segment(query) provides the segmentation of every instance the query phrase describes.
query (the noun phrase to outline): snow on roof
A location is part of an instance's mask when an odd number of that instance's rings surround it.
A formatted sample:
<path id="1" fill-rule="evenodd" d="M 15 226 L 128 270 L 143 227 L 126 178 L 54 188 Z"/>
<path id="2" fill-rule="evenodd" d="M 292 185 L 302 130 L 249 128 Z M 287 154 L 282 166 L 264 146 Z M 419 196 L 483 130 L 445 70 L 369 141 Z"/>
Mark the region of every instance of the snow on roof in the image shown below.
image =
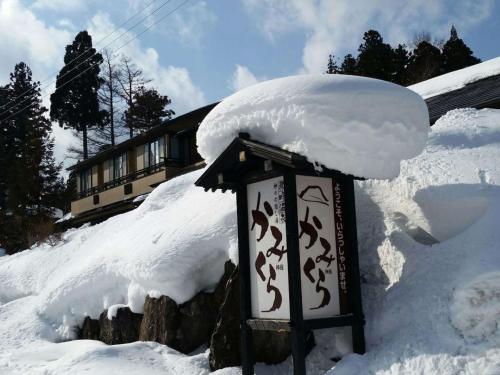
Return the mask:
<path id="1" fill-rule="evenodd" d="M 422 98 L 404 87 L 371 78 L 324 74 L 293 76 L 262 82 L 242 90 L 225 99 L 214 108 L 202 122 L 197 134 L 198 150 L 207 163 L 212 163 L 240 132 L 248 132 L 253 139 L 306 156 L 309 161 L 359 177 L 376 178 L 391 178 L 398 175 L 401 160 L 414 157 L 421 152 L 426 142 L 429 125 L 428 110 Z"/>
<path id="2" fill-rule="evenodd" d="M 479 80 L 500 74 L 500 57 L 492 59 L 466 68 L 465 68 L 442 75 L 407 87 L 420 95 L 425 99 L 451 91 L 459 89 L 469 84 Z"/>

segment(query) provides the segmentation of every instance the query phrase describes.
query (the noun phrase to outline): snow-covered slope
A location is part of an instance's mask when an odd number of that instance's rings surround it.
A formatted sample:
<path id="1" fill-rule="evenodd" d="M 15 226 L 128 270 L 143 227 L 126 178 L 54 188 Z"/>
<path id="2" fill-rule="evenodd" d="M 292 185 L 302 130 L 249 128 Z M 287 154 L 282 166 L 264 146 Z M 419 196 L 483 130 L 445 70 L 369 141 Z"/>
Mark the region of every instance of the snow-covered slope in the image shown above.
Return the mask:
<path id="1" fill-rule="evenodd" d="M 481 110 L 463 109 L 448 113 L 433 126 L 424 152 L 416 158 L 402 162 L 400 177 L 390 181 L 366 181 L 358 184 L 356 191 L 367 342 L 367 355 L 346 355 L 337 365 L 329 358 L 348 353 L 349 347 L 344 330 L 324 330 L 316 332 L 317 346 L 308 358 L 308 374 L 500 374 L 500 168 L 500 110 Z M 113 218 L 99 225 L 66 232 L 62 243 L 52 247 L 44 245 L 14 256 L 0 256 L 0 374 L 205 374 L 209 372 L 206 351 L 187 357 L 159 344 L 143 343 L 109 346 L 93 341 L 58 342 L 70 337 L 69 328 L 86 314 L 94 316 L 110 305 L 124 303 L 139 311 L 145 294 L 167 293 L 181 302 L 202 288 L 210 288 L 222 272 L 221 265 L 236 248 L 234 195 L 204 192 L 192 185 L 200 171 L 160 185 L 137 210 Z M 256 366 L 257 374 L 290 374 L 291 359 L 279 366 Z M 218 374 L 237 374 L 239 369 L 224 369 Z"/>
<path id="2" fill-rule="evenodd" d="M 425 99 L 451 91 L 459 89 L 470 83 L 492 76 L 500 74 L 500 56 L 475 65 L 439 76 L 407 87 L 420 95 Z"/>

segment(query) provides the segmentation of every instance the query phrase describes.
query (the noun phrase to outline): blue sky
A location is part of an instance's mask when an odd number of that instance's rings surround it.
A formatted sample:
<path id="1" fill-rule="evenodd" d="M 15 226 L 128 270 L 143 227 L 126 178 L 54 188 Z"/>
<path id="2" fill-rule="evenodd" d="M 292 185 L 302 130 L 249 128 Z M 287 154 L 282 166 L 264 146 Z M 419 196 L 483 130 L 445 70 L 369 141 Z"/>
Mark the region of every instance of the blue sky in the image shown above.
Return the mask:
<path id="1" fill-rule="evenodd" d="M 118 52 L 129 56 L 161 92 L 170 96 L 173 102 L 173 109 L 181 113 L 218 100 L 245 86 L 260 80 L 301 73 L 319 73 L 324 70 L 329 52 L 341 57 L 349 52 L 356 53 L 364 31 L 374 28 L 380 31 L 385 40 L 391 43 L 408 43 L 416 33 L 426 30 L 437 38 L 447 38 L 451 24 L 455 24 L 460 35 L 482 60 L 500 56 L 500 46 L 497 40 L 500 33 L 500 2 L 492 0 L 409 0 L 405 2 L 398 0 L 189 0 L 182 7 Z M 5 82 L 15 63 L 23 60 L 33 68 L 35 78 L 47 83 L 46 98 L 50 95 L 52 79 L 61 66 L 65 45 L 71 42 L 77 32 L 83 29 L 90 30 L 97 48 L 101 48 L 119 35 L 115 34 L 101 43 L 97 43 L 130 16 L 150 5 L 142 14 L 124 27 L 129 27 L 140 18 L 162 4 L 166 0 L 0 0 L 0 82 Z M 183 3 L 186 0 L 171 0 L 161 9 L 107 48 L 113 51 L 142 30 Z M 56 139 L 64 143 L 63 134 L 56 130 Z"/>

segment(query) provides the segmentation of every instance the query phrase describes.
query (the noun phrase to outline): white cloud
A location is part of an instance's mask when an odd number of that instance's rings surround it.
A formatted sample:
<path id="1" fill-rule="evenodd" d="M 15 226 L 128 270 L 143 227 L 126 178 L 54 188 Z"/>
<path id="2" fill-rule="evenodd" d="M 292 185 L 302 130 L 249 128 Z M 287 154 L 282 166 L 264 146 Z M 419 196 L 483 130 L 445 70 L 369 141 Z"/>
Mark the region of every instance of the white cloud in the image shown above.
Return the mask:
<path id="1" fill-rule="evenodd" d="M 49 26 L 35 15 L 32 10 L 26 7 L 18 0 L 1 0 L 0 5 L 0 61 L 0 83 L 6 83 L 9 79 L 9 73 L 13 71 L 14 65 L 23 60 L 33 70 L 33 80 L 42 81 L 42 87 L 48 86 L 42 93 L 44 105 L 48 108 L 50 95 L 54 86 L 51 82 L 56 78 L 54 74 L 63 63 L 64 48 L 71 41 L 72 33 L 67 30 L 66 26 L 61 24 L 59 28 Z M 53 127 L 55 139 L 55 154 L 58 161 L 63 161 L 67 146 L 71 140 L 71 135 L 54 124 Z"/>
<path id="2" fill-rule="evenodd" d="M 118 51 L 115 51 L 133 38 L 133 34 L 127 33 L 109 47 L 116 52 L 114 59 L 119 62 L 120 55 L 128 56 L 136 66 L 142 70 L 146 78 L 150 78 L 154 80 L 151 84 L 159 90 L 162 94 L 167 95 L 172 99 L 172 108 L 179 114 L 192 110 L 205 104 L 206 100 L 203 91 L 193 83 L 187 69 L 182 67 L 168 66 L 161 65 L 160 57 L 156 49 L 144 47 L 138 39 L 134 40 Z M 88 25 L 89 32 L 96 40 L 100 40 L 115 28 L 108 14 L 99 12 L 90 21 Z M 121 30 L 115 34 L 119 35 L 125 30 Z"/>
<path id="3" fill-rule="evenodd" d="M 236 65 L 236 68 L 233 74 L 229 83 L 230 84 L 230 88 L 234 90 L 235 92 L 240 90 L 244 88 L 255 84 L 266 79 L 263 77 L 257 78 L 246 66 Z"/>
<path id="4" fill-rule="evenodd" d="M 71 34 L 67 29 L 48 26 L 18 0 L 4 0 L 0 2 L 0 54 L 2 62 L 0 66 L 0 81 L 4 81 L 17 62 L 24 61 L 31 67 L 38 78 L 49 70 L 49 69 L 61 64 L 65 45 L 71 40 Z"/>
<path id="5" fill-rule="evenodd" d="M 405 1 L 393 0 L 243 0 L 246 9 L 254 18 L 259 29 L 271 42 L 281 35 L 293 31 L 300 30 L 306 32 L 307 38 L 303 51 L 302 62 L 305 71 L 318 73 L 324 70 L 329 53 L 341 54 L 347 51 L 355 52 L 361 41 L 362 34 L 370 28 L 374 28 L 380 31 L 385 39 L 392 43 L 409 41 L 415 33 L 425 30 L 439 37 L 446 37 L 451 24 L 455 24 L 462 33 L 479 24 L 491 14 L 494 0 L 434 0 L 430 1 L 414 0 Z"/>
<path id="6" fill-rule="evenodd" d="M 164 37 L 178 40 L 184 44 L 195 47 L 199 47 L 200 42 L 209 29 L 214 26 L 217 20 L 217 16 L 210 9 L 206 1 L 200 1 L 185 7 L 183 6 L 173 13 L 167 22 L 161 22 L 153 26 L 151 30 L 161 33 Z M 165 7 L 161 7 L 163 3 L 161 4 L 151 4 L 151 1 L 145 0 L 128 0 L 127 16 L 130 17 L 139 12 L 143 13 L 134 17 L 135 22 L 144 18 L 144 25 L 149 26 L 155 23 L 161 17 L 172 11 L 182 4 L 181 2 L 175 3 L 176 2 L 167 3 Z M 155 14 L 147 16 L 160 7 L 161 9 Z"/>
<path id="7" fill-rule="evenodd" d="M 207 29 L 211 27 L 216 23 L 217 17 L 208 7 L 206 1 L 201 1 L 189 7 L 183 12 L 175 16 L 174 21 L 174 26 L 171 30 L 176 31 L 181 39 L 186 44 L 193 44 L 198 46 Z"/>
<path id="8" fill-rule="evenodd" d="M 62 12 L 73 12 L 80 11 L 86 8 L 87 5 L 85 0 L 37 0 L 31 5 L 35 9 L 45 9 L 53 11 Z"/>

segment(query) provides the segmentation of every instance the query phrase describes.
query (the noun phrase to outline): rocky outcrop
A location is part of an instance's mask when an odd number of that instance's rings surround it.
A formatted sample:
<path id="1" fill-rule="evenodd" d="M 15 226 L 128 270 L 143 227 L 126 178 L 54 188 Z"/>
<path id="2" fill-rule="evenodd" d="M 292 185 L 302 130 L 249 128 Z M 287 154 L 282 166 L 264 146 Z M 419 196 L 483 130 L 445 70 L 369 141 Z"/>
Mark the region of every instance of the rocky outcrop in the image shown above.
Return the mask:
<path id="1" fill-rule="evenodd" d="M 100 329 L 99 320 L 95 319 L 91 319 L 90 317 L 86 317 L 84 320 L 82 327 L 79 331 L 78 337 L 80 339 L 99 340 L 100 336 Z"/>
<path id="2" fill-rule="evenodd" d="M 144 307 L 143 318 L 140 328 L 139 339 L 141 341 L 154 341 L 172 347 L 176 340 L 176 332 L 179 325 L 179 310 L 176 302 L 166 296 L 162 296 L 159 298 L 154 298 L 146 296 Z"/>
<path id="3" fill-rule="evenodd" d="M 204 344 L 208 344 L 214 329 L 219 308 L 225 295 L 225 285 L 235 267 L 229 260 L 225 266 L 225 272 L 213 293 L 201 292 L 185 303 L 178 306 L 173 300 L 166 296 L 156 298 L 146 297 L 143 320 L 140 328 L 139 341 L 155 341 L 169 346 L 183 353 L 189 353 Z"/>
<path id="4" fill-rule="evenodd" d="M 131 312 L 131 310 L 127 307 L 122 307 L 117 310 L 116 316 L 109 320 L 107 316 L 107 311 L 104 311 L 100 316 L 99 321 L 100 331 L 99 340 L 109 345 L 116 344 L 120 344 L 133 342 L 139 340 L 139 331 L 143 315 Z"/>
<path id="5" fill-rule="evenodd" d="M 78 338 L 99 340 L 107 344 L 120 344 L 138 341 L 155 341 L 187 354 L 204 344 L 209 344 L 210 348 L 209 362 L 212 370 L 241 365 L 240 349 L 239 278 L 238 269 L 229 260 L 225 265 L 224 275 L 213 292 L 200 292 L 189 301 L 180 305 L 166 295 L 159 298 L 146 297 L 143 314 L 132 313 L 128 307 L 117 308 L 116 316 L 109 320 L 105 310 L 97 321 L 86 316 Z M 270 364 L 276 364 L 285 360 L 291 354 L 291 336 L 289 332 L 254 331 L 253 336 L 255 361 Z M 308 336 L 309 347 L 314 346 L 314 338 L 311 332 Z"/>
<path id="6" fill-rule="evenodd" d="M 226 283 L 225 295 L 219 311 L 216 325 L 210 341 L 210 348 L 209 361 L 211 370 L 213 371 L 227 367 L 239 366 L 241 364 L 240 349 L 240 337 L 239 326 L 240 322 L 239 305 L 239 273 L 236 267 Z"/>

